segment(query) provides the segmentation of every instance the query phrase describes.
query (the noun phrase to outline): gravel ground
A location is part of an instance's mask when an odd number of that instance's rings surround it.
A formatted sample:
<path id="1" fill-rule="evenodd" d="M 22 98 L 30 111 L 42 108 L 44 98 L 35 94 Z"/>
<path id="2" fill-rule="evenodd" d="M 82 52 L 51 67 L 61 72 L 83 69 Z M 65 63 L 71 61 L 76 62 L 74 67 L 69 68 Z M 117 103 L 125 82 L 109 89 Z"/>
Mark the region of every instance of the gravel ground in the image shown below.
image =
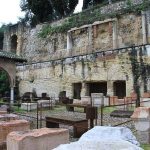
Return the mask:
<path id="1" fill-rule="evenodd" d="M 67 116 L 71 117 L 78 118 L 86 119 L 86 115 L 87 114 L 83 113 L 82 109 L 78 109 L 77 111 L 73 112 L 67 111 L 65 107 L 63 106 L 56 106 L 58 107 L 54 107 L 53 110 L 43 110 L 41 114 L 39 111 L 39 121 L 40 119 L 40 113 L 41 115 L 43 120 L 41 123 L 40 120 L 38 125 L 40 129 L 40 127 L 45 127 L 45 116 L 49 116 L 53 114 L 61 116 Z M 103 125 L 106 126 L 114 126 L 116 125 L 130 120 L 130 118 L 126 118 L 110 117 L 110 113 L 104 113 L 103 118 Z M 28 120 L 31 122 L 31 128 L 33 129 L 37 128 L 37 113 L 36 111 L 32 111 L 30 112 L 22 112 L 21 114 L 26 116 L 20 116 L 20 118 Z M 79 139 L 77 139 L 72 137 L 73 133 L 72 126 L 63 125 L 63 123 L 60 127 L 69 129 L 70 133 L 70 141 L 75 141 Z M 133 131 L 135 131 L 134 125 L 132 121 L 119 125 L 121 126 L 125 126 L 129 128 Z M 102 114 L 98 113 L 97 125 L 101 125 L 101 115 Z M 95 124 L 96 126 L 96 122 L 95 120 Z"/>

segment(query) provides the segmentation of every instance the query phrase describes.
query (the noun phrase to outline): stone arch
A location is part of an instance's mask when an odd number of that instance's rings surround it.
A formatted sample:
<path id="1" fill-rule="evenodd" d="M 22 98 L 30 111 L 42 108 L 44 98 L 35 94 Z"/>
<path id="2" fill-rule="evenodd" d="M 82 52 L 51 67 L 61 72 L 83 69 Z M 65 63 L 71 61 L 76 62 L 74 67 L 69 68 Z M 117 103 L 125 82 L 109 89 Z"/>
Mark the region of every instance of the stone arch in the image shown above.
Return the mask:
<path id="1" fill-rule="evenodd" d="M 9 83 L 11 83 L 11 78 L 9 74 L 5 69 L 0 66 L 0 72 L 1 70 L 4 71 L 6 73 L 9 80 Z"/>
<path id="2" fill-rule="evenodd" d="M 0 69 L 4 70 L 7 74 L 9 78 L 10 86 L 11 87 L 15 87 L 15 82 L 16 74 L 15 63 L 11 63 L 3 60 L 0 60 Z"/>
<path id="3" fill-rule="evenodd" d="M 11 41 L 10 39 L 11 45 L 11 52 L 16 53 L 17 49 L 17 40 L 18 38 L 16 34 L 15 34 L 11 36 Z"/>
<path id="4" fill-rule="evenodd" d="M 6 71 L 9 78 L 10 84 L 10 102 L 13 103 L 14 101 L 14 91 L 15 83 L 16 73 L 16 69 L 15 62 L 13 61 L 2 59 L 0 57 L 0 68 L 1 68 Z"/>

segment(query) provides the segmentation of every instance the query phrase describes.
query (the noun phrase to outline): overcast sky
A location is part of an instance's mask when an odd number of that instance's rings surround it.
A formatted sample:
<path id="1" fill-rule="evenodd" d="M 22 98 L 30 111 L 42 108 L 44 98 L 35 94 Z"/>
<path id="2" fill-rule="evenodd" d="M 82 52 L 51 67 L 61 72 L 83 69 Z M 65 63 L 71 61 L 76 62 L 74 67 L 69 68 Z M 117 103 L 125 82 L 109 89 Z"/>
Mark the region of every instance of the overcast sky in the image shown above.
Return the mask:
<path id="1" fill-rule="evenodd" d="M 0 25 L 4 24 L 8 24 L 10 23 L 15 24 L 19 19 L 19 17 L 23 17 L 24 16 L 24 12 L 21 12 L 20 5 L 20 0 L 0 0 Z M 79 12 L 81 9 L 83 2 L 83 0 L 79 0 L 79 4 L 77 6 L 75 10 L 75 12 Z"/>
<path id="2" fill-rule="evenodd" d="M 4 24 L 2 23 L 6 24 L 10 23 L 14 24 L 15 23 L 19 20 L 18 18 L 23 16 L 23 14 L 25 13 L 21 12 L 20 5 L 20 0 L 0 0 L 0 24 Z"/>

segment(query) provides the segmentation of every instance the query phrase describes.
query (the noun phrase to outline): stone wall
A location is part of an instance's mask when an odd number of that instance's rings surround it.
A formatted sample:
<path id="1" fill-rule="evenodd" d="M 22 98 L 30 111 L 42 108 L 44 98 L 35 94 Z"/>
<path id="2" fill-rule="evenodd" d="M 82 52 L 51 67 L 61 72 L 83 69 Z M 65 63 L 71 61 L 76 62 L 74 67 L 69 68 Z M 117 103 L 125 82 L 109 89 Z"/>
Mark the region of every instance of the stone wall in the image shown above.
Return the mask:
<path id="1" fill-rule="evenodd" d="M 33 65 L 23 66 L 25 67 L 20 66 L 20 68 L 18 65 L 18 75 L 20 78 L 20 90 L 21 94 L 22 94 L 28 91 L 32 91 L 34 88 L 38 95 L 39 96 L 41 96 L 41 93 L 47 92 L 49 96 L 53 96 L 58 97 L 60 91 L 65 91 L 67 92 L 67 96 L 72 97 L 73 95 L 73 90 L 72 83 L 93 82 L 104 81 L 108 82 L 108 91 L 110 91 L 110 93 L 113 93 L 113 82 L 115 81 L 119 81 L 126 80 L 126 76 L 128 75 L 128 81 L 126 81 L 126 84 L 128 88 L 126 90 L 127 94 L 129 95 L 133 88 L 132 74 L 131 72 L 130 65 L 125 65 L 122 67 L 120 59 L 117 55 L 116 58 L 110 59 L 106 62 L 106 67 L 104 67 L 103 60 L 100 59 L 102 58 L 98 58 L 97 57 L 96 62 L 84 61 L 85 62 L 78 61 L 72 64 L 64 64 L 66 65 L 59 64 L 54 67 L 49 64 L 49 66 L 43 63 L 39 64 L 36 64 L 34 67 L 38 69 L 31 68 L 33 67 Z M 85 96 L 85 93 L 83 91 L 82 96 Z"/>
<path id="2" fill-rule="evenodd" d="M 49 96 L 53 96 L 58 97 L 60 91 L 67 91 L 67 96 L 72 97 L 73 95 L 73 83 L 77 83 L 100 82 L 107 81 L 107 94 L 112 95 L 114 94 L 114 90 L 113 85 L 114 81 L 126 81 L 126 94 L 128 97 L 133 89 L 133 77 L 131 67 L 131 63 L 128 57 L 128 51 L 122 52 L 122 51 L 115 53 L 110 50 L 126 47 L 131 47 L 134 45 L 139 45 L 148 43 L 150 38 L 148 33 L 150 29 L 149 18 L 149 11 L 147 11 L 137 15 L 138 14 L 129 13 L 122 15 L 116 18 L 111 18 L 101 21 L 97 20 L 91 24 L 85 25 L 78 28 L 74 28 L 70 29 L 67 33 L 59 33 L 47 36 L 47 38 L 43 39 L 38 36 L 39 33 L 42 29 L 42 27 L 48 24 L 38 24 L 34 29 L 26 28 L 21 28 L 17 31 L 18 40 L 17 53 L 22 54 L 28 59 L 28 63 L 24 65 L 18 65 L 17 70 L 17 76 L 19 77 L 20 87 L 20 91 L 21 95 L 26 92 L 33 91 L 31 90 L 35 89 L 39 97 L 43 92 L 49 93 Z M 107 10 L 106 12 L 119 10 L 120 8 L 124 7 L 124 2 L 119 2 L 119 3 L 107 6 L 101 9 L 101 13 L 103 13 Z M 11 35 L 11 33 L 5 35 L 5 50 L 9 50 L 9 44 L 9 40 L 8 40 Z M 84 86 L 82 84 L 81 96 L 85 96 L 87 92 L 84 90 Z M 62 20 L 53 23 L 52 26 L 55 26 L 64 22 L 66 20 Z M 134 4 L 138 4 L 142 2 L 139 0 L 134 0 Z M 147 62 L 150 63 L 150 60 L 147 59 Z M 106 60 L 104 55 L 107 55 Z M 97 53 L 94 52 L 101 52 Z"/>
<path id="3" fill-rule="evenodd" d="M 71 36 L 72 47 L 68 50 L 67 49 L 67 45 L 70 43 L 67 40 L 67 33 L 61 34 L 63 33 L 53 35 L 48 37 L 44 39 L 39 38 L 37 34 L 38 34 L 41 29 L 42 25 L 38 25 L 36 28 L 31 30 L 25 38 L 24 36 L 24 41 L 22 50 L 23 54 L 27 57 L 29 61 L 34 62 L 44 61 L 48 61 L 52 59 L 56 59 L 64 57 L 77 55 L 82 54 L 90 53 L 94 51 L 98 51 L 107 50 L 114 48 L 127 47 L 125 46 L 138 45 L 143 44 L 143 40 L 142 25 L 141 16 L 138 16 L 134 14 L 130 14 L 126 15 L 121 16 L 123 17 L 118 18 L 110 19 L 102 21 L 98 21 L 90 25 L 84 26 L 80 28 L 76 28 L 69 31 Z"/>

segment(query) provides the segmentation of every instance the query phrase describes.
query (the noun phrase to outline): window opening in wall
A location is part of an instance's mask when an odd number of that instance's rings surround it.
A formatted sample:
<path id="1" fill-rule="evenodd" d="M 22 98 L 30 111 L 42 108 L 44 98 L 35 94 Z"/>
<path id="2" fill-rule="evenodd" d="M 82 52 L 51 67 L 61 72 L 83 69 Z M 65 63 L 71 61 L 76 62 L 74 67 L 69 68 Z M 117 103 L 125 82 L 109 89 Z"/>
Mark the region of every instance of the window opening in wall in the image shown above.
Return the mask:
<path id="1" fill-rule="evenodd" d="M 3 48 L 3 44 L 4 34 L 0 32 L 0 50 L 4 49 Z"/>
<path id="2" fill-rule="evenodd" d="M 82 84 L 80 83 L 73 83 L 73 98 L 76 99 L 81 99 L 81 92 Z"/>
<path id="3" fill-rule="evenodd" d="M 92 83 L 87 83 L 88 86 L 86 86 L 90 89 L 88 89 L 89 91 L 89 95 L 87 96 L 91 96 L 91 93 L 103 93 L 106 97 L 107 91 L 107 82 L 90 82 Z"/>
<path id="4" fill-rule="evenodd" d="M 54 52 L 56 52 L 58 45 L 58 41 L 55 37 L 53 40 L 53 46 Z"/>
<path id="5" fill-rule="evenodd" d="M 117 96 L 119 97 L 117 98 L 124 98 L 126 95 L 126 81 L 116 81 L 113 83 L 114 95 Z"/>
<path id="6" fill-rule="evenodd" d="M 11 38 L 11 52 L 16 53 L 17 47 L 17 36 L 15 35 L 14 34 Z"/>

